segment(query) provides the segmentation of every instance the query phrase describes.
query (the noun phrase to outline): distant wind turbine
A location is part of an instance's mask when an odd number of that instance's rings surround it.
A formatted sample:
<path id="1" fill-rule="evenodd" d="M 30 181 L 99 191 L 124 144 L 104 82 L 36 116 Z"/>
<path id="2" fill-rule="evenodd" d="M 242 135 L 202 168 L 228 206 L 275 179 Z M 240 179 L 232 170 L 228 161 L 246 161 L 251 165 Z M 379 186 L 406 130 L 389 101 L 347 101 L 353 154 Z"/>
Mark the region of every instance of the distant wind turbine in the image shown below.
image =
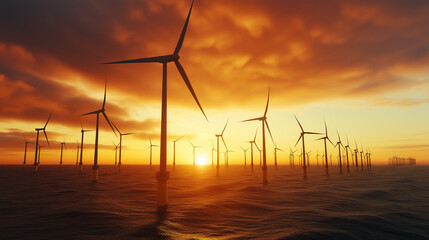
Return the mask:
<path id="1" fill-rule="evenodd" d="M 357 144 L 355 139 L 355 144 L 356 148 L 354 149 L 355 155 L 355 166 L 357 170 L 359 169 L 358 160 L 358 149 Z"/>
<path id="2" fill-rule="evenodd" d="M 362 156 L 363 152 L 363 147 L 361 144 L 361 149 L 360 153 L 361 159 L 361 167 L 363 171 L 363 154 Z"/>
<path id="3" fill-rule="evenodd" d="M 25 147 L 24 158 L 23 165 L 25 168 L 26 164 L 26 160 L 27 150 L 27 146 L 30 142 L 30 144 L 33 142 L 27 141 L 27 140 L 24 136 L 25 140 Z"/>
<path id="4" fill-rule="evenodd" d="M 242 147 L 240 148 L 243 150 L 244 154 L 244 163 L 245 167 L 247 164 L 246 157 L 246 153 L 249 149 L 250 148 L 245 149 Z"/>
<path id="5" fill-rule="evenodd" d="M 257 131 L 256 129 L 255 135 L 253 139 L 254 140 L 249 141 L 250 145 L 251 153 L 251 164 L 252 168 L 254 166 L 253 155 L 253 145 L 254 143 L 256 147 L 256 141 Z"/>
<path id="6" fill-rule="evenodd" d="M 347 145 L 343 147 L 345 147 L 347 162 L 347 168 L 349 172 L 349 161 L 348 152 L 350 148 L 349 143 L 348 136 L 347 139 Z"/>
<path id="7" fill-rule="evenodd" d="M 193 145 L 193 144 L 190 140 L 189 142 L 192 146 L 193 148 L 193 165 L 195 168 L 196 153 L 196 148 L 201 148 L 198 146 Z"/>
<path id="8" fill-rule="evenodd" d="M 322 155 L 319 155 L 318 151 L 316 156 L 317 162 L 317 166 L 319 166 L 319 164 L 318 157 Z"/>
<path id="9" fill-rule="evenodd" d="M 276 144 L 274 144 L 275 146 L 274 151 L 274 155 L 275 165 L 277 168 L 277 151 L 284 151 L 282 149 L 278 148 Z"/>
<path id="10" fill-rule="evenodd" d="M 84 136 L 85 132 L 89 132 L 94 130 L 85 130 L 83 127 L 82 122 L 81 124 L 81 140 L 80 153 L 80 157 L 79 166 L 80 172 L 82 172 L 83 166 L 83 157 L 84 141 Z"/>
<path id="11" fill-rule="evenodd" d="M 39 149 L 38 158 L 38 164 L 40 164 L 40 163 L 41 149 L 45 146 L 39 145 Z"/>
<path id="12" fill-rule="evenodd" d="M 298 123 L 301 130 L 300 136 L 298 140 L 295 145 L 296 146 L 302 138 L 302 141 L 303 147 L 302 152 L 305 153 L 301 155 L 303 155 L 303 163 L 304 175 L 306 178 L 306 171 L 305 171 L 307 166 L 306 165 L 305 152 L 306 154 L 305 147 L 305 142 L 304 140 L 305 134 L 319 134 L 321 133 L 309 132 L 305 132 L 302 126 L 296 116 L 295 117 L 295 118 L 297 122 Z"/>
<path id="13" fill-rule="evenodd" d="M 228 166 L 229 164 L 228 153 L 233 152 L 235 151 L 227 149 L 226 148 L 225 155 L 225 165 Z"/>
<path id="14" fill-rule="evenodd" d="M 93 175 L 93 181 L 97 181 L 98 179 L 98 168 L 99 170 L 98 161 L 98 146 L 99 126 L 99 117 L 100 113 L 102 114 L 116 136 L 117 136 L 115 131 L 105 112 L 106 93 L 107 85 L 107 80 L 105 83 L 104 99 L 103 100 L 102 108 L 98 110 L 80 115 L 82 116 L 96 114 L 96 132 L 95 141 L 94 156 Z M 81 156 L 82 154 L 82 147 L 81 149 Z"/>
<path id="15" fill-rule="evenodd" d="M 173 141 L 173 167 L 174 169 L 176 164 L 175 155 L 175 148 L 176 142 L 180 140 L 183 136 L 179 137 L 178 139 L 174 140 Z"/>
<path id="16" fill-rule="evenodd" d="M 162 103 L 161 126 L 161 137 L 160 160 L 160 170 L 157 174 L 158 184 L 158 197 L 157 206 L 167 206 L 167 182 L 169 178 L 169 175 L 166 168 L 167 160 L 166 153 L 167 155 L 167 63 L 174 62 L 177 68 L 188 88 L 206 119 L 207 118 L 201 106 L 183 67 L 182 66 L 179 61 L 179 53 L 183 43 L 189 21 L 190 15 L 192 10 L 193 2 L 192 3 L 190 9 L 179 39 L 173 54 L 169 55 L 160 56 L 113 62 L 107 63 L 107 64 L 130 63 L 162 63 L 163 69 L 162 92 Z"/>
<path id="17" fill-rule="evenodd" d="M 212 155 L 212 168 L 214 165 L 214 156 L 213 152 L 217 150 L 215 149 L 213 141 L 212 142 L 212 147 L 211 151 Z"/>
<path id="18" fill-rule="evenodd" d="M 294 160 L 295 152 L 298 150 L 293 151 L 291 147 L 290 150 L 290 156 L 289 154 L 290 161 L 290 165 L 294 167 Z"/>
<path id="19" fill-rule="evenodd" d="M 113 125 L 116 130 L 119 134 L 120 135 L 119 150 L 119 160 L 118 165 L 119 169 L 121 165 L 121 158 L 122 142 L 122 136 L 125 136 L 135 134 L 133 133 L 121 133 L 114 123 L 112 122 Z"/>
<path id="20" fill-rule="evenodd" d="M 324 121 L 325 129 L 325 136 L 318 139 L 316 140 L 324 140 L 324 144 L 325 154 L 324 153 L 325 159 L 325 166 L 326 174 L 328 174 L 328 169 L 329 167 L 328 162 L 328 158 L 327 149 L 326 140 L 327 140 L 333 145 L 334 145 L 330 139 L 329 140 L 327 129 L 326 121 Z"/>
<path id="21" fill-rule="evenodd" d="M 72 151 L 76 150 L 77 151 L 76 160 L 76 165 L 78 165 L 79 155 L 79 144 L 77 141 L 76 144 L 77 144 L 75 149 Z"/>
<path id="22" fill-rule="evenodd" d="M 39 131 L 43 131 L 44 134 L 49 147 L 49 141 L 45 130 L 47 125 L 48 125 L 50 119 L 52 115 L 52 111 L 48 119 L 43 128 L 36 128 L 35 131 L 37 131 L 36 144 L 35 156 L 34 167 L 34 172 L 37 172 L 38 170 L 38 164 L 39 166 L 38 160 L 39 142 Z"/>
<path id="23" fill-rule="evenodd" d="M 218 170 L 220 166 L 219 163 L 219 156 L 220 152 L 219 145 L 219 138 L 221 138 L 221 139 L 224 144 L 225 148 L 227 148 L 226 145 L 225 141 L 224 140 L 223 135 L 228 124 L 229 120 L 228 119 L 221 133 L 219 134 L 215 134 L 215 135 L 217 139 L 217 166 Z"/>
<path id="24" fill-rule="evenodd" d="M 115 166 L 117 163 L 117 150 L 119 146 L 119 144 L 117 145 L 113 142 L 112 142 L 115 147 L 114 149 L 115 153 Z"/>
<path id="25" fill-rule="evenodd" d="M 61 148 L 60 163 L 60 168 L 62 165 L 63 152 L 63 148 L 67 147 L 66 146 L 65 140 L 59 144 L 61 144 Z"/>
<path id="26" fill-rule="evenodd" d="M 266 115 L 268 110 L 270 93 L 270 88 L 268 88 L 268 94 L 266 106 L 264 113 L 265 114 L 261 117 L 250 119 L 242 121 L 242 122 L 253 121 L 261 121 L 262 125 L 262 144 L 263 164 L 263 168 L 262 166 L 263 174 L 263 183 L 267 183 L 268 182 L 267 177 L 267 170 L 266 151 L 265 132 L 265 126 L 266 126 L 271 138 L 272 142 L 274 142 L 270 129 L 268 124 Z"/>
<path id="27" fill-rule="evenodd" d="M 339 155 L 339 162 L 340 172 L 342 172 L 342 165 L 341 156 L 342 158 L 341 151 L 341 147 L 343 147 L 344 149 L 344 147 L 341 141 L 340 136 L 337 130 L 338 141 L 335 146 L 336 148 L 338 145 Z"/>
<path id="28" fill-rule="evenodd" d="M 150 167 L 152 164 L 152 147 L 160 147 L 157 145 L 153 145 L 150 137 L 149 141 L 150 139 L 150 148 L 149 146 L 150 150 Z"/>

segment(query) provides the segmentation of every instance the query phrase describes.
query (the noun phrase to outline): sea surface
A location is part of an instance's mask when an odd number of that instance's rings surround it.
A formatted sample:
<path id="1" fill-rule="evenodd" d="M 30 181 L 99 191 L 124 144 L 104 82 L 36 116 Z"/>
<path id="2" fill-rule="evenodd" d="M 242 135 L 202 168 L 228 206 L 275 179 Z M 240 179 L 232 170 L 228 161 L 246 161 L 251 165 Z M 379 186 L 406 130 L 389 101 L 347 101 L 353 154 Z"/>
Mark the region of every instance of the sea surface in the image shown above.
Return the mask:
<path id="1" fill-rule="evenodd" d="M 39 165 L 39 173 L 33 174 L 31 165 L 26 167 L 20 166 L 0 166 L 0 239 L 286 239 L 429 239 L 429 166 L 374 166 L 370 169 L 344 169 L 341 175 L 338 167 L 332 167 L 328 177 L 321 166 L 309 166 L 306 180 L 301 167 L 279 166 L 268 166 L 269 181 L 267 185 L 262 184 L 262 174 L 260 166 L 237 166 L 221 167 L 217 177 L 216 166 L 177 166 L 174 170 L 170 166 L 169 205 L 166 210 L 156 210 L 156 173 L 158 167 L 122 165 L 120 172 L 117 166 L 100 165 L 99 181 L 94 184 L 91 180 L 92 169 L 88 164 L 80 174 L 77 166 L 60 166 Z"/>

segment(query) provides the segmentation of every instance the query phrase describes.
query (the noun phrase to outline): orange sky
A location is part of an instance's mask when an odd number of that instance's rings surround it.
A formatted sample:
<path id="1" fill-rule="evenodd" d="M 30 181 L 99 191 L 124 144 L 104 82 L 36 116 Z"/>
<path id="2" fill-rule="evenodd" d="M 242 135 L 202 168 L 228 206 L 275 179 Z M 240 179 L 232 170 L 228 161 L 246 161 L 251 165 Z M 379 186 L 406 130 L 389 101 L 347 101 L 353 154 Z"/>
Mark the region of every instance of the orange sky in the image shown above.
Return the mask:
<path id="1" fill-rule="evenodd" d="M 297 115 L 306 130 L 322 132 L 325 119 L 333 142 L 337 142 L 336 129 L 344 140 L 348 137 L 351 144 L 371 150 L 374 163 L 385 164 L 389 156 L 415 157 L 418 164 L 429 164 L 428 124 L 429 62 L 429 2 L 425 1 L 250 1 L 219 1 L 197 0 L 194 5 L 186 37 L 180 54 L 182 63 L 209 120 L 205 120 L 173 64 L 168 66 L 168 134 L 170 140 L 185 136 L 177 145 L 178 163 L 189 164 L 192 160 L 192 148 L 188 140 L 203 147 L 196 154 L 211 160 L 211 141 L 215 140 L 213 134 L 221 131 L 226 120 L 231 119 L 224 136 L 231 150 L 235 150 L 230 156 L 230 164 L 242 164 L 243 153 L 240 147 L 247 147 L 260 123 L 240 123 L 241 120 L 262 116 L 269 84 L 271 88 L 270 108 L 267 116 L 275 141 L 285 152 L 279 152 L 279 163 L 288 164 L 289 151 L 299 137 L 299 129 L 292 115 Z M 162 64 L 101 65 L 108 61 L 172 54 L 177 42 L 191 2 L 170 0 L 150 1 L 1 1 L 0 6 L 0 140 L 0 164 L 22 164 L 25 137 L 32 140 L 36 137 L 34 128 L 42 127 L 50 112 L 55 112 L 47 129 L 52 149 L 44 149 L 42 163 L 58 163 L 60 142 L 64 139 L 69 143 L 64 162 L 74 163 L 76 154 L 72 150 L 80 136 L 80 121 L 86 128 L 95 129 L 95 116 L 79 117 L 84 113 L 98 109 L 102 103 L 104 81 L 107 77 L 107 99 L 106 110 L 109 117 L 123 132 L 135 132 L 135 135 L 124 137 L 123 163 L 145 163 L 149 161 L 149 137 L 159 144 Z M 114 162 L 113 142 L 119 141 L 101 119 L 100 148 L 101 164 L 110 164 Z M 92 164 L 94 133 L 89 133 L 86 138 L 85 163 Z M 308 150 L 312 150 L 311 161 L 315 161 L 316 152 L 322 153 L 323 143 L 308 137 Z M 268 164 L 273 162 L 272 149 L 274 144 L 268 139 Z M 34 161 L 34 145 L 29 145 L 28 162 Z M 335 158 L 338 151 L 330 146 L 329 150 Z M 159 159 L 159 150 L 155 149 L 153 159 Z M 171 163 L 171 141 L 168 154 Z M 256 140 L 261 145 L 260 134 Z"/>

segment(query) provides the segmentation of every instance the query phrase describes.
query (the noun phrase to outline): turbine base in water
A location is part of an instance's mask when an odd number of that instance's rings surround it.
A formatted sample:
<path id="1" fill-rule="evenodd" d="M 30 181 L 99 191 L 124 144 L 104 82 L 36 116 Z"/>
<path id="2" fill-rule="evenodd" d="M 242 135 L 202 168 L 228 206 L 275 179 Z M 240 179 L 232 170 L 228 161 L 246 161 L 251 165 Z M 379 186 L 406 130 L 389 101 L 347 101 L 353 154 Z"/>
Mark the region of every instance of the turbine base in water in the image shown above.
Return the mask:
<path id="1" fill-rule="evenodd" d="M 98 166 L 94 166 L 93 171 L 93 181 L 98 181 Z"/>
<path id="2" fill-rule="evenodd" d="M 264 184 L 268 183 L 267 174 L 267 167 L 265 166 L 262 167 L 263 175 L 263 182 Z"/>
<path id="3" fill-rule="evenodd" d="M 83 165 L 79 165 L 79 170 L 81 173 L 83 169 Z"/>
<path id="4" fill-rule="evenodd" d="M 162 207 L 167 206 L 168 200 L 168 186 L 169 172 L 167 172 L 164 174 L 158 171 L 156 176 L 158 181 L 158 194 L 157 205 L 158 207 Z"/>
<path id="5" fill-rule="evenodd" d="M 34 165 L 33 172 L 36 173 L 38 172 L 38 165 Z"/>

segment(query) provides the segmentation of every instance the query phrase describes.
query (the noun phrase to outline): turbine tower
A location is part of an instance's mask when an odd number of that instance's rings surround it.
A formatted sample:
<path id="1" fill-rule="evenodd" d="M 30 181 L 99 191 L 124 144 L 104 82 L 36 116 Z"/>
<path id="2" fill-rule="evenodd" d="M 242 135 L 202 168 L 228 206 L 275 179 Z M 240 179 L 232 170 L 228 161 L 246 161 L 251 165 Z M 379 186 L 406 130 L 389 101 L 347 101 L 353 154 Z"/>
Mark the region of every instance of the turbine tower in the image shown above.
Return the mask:
<path id="1" fill-rule="evenodd" d="M 78 165 L 79 155 L 79 144 L 77 141 L 76 144 L 77 144 L 75 149 L 72 151 L 77 150 L 76 161 L 76 165 Z"/>
<path id="2" fill-rule="evenodd" d="M 318 157 L 322 155 L 319 155 L 318 151 L 316 156 L 317 162 L 317 166 L 319 166 L 319 164 Z"/>
<path id="3" fill-rule="evenodd" d="M 355 144 L 356 148 L 354 149 L 355 155 L 355 166 L 357 170 L 359 169 L 358 160 L 358 149 L 356 141 L 355 140 Z"/>
<path id="4" fill-rule="evenodd" d="M 167 64 L 170 62 L 174 62 L 179 72 L 196 102 L 206 119 L 207 118 L 201 106 L 183 67 L 182 66 L 179 61 L 179 53 L 184 40 L 193 4 L 193 1 L 179 39 L 173 54 L 169 55 L 160 56 L 128 60 L 108 63 L 106 64 L 129 63 L 162 63 L 163 69 L 162 92 L 162 103 L 161 126 L 161 136 L 160 159 L 160 170 L 157 174 L 158 186 L 158 195 L 157 206 L 162 207 L 167 205 L 167 182 L 169 178 L 169 174 L 166 168 L 167 159 L 166 155 L 167 151 Z"/>
<path id="5" fill-rule="evenodd" d="M 223 137 L 223 135 L 228 124 L 229 120 L 228 119 L 221 133 L 219 134 L 215 134 L 215 135 L 217 139 L 217 170 L 218 168 L 217 173 L 218 173 L 220 165 L 219 164 L 219 156 L 220 152 L 219 145 L 219 139 L 220 137 L 222 141 L 224 144 L 226 150 L 227 148 L 227 147 Z"/>
<path id="6" fill-rule="evenodd" d="M 83 129 L 83 126 L 81 122 L 81 138 L 80 155 L 79 168 L 80 172 L 82 172 L 83 166 L 83 159 L 84 137 L 85 132 L 89 132 L 94 130 L 87 130 Z"/>
<path id="7" fill-rule="evenodd" d="M 362 156 L 363 152 L 363 148 L 361 144 L 360 158 L 361 156 L 361 167 L 363 171 L 363 154 Z"/>
<path id="8" fill-rule="evenodd" d="M 106 93 L 107 85 L 107 81 L 105 81 L 105 86 L 104 97 L 102 107 L 101 109 L 91 112 L 80 115 L 82 116 L 96 114 L 96 130 L 94 154 L 93 176 L 93 181 L 97 181 L 98 179 L 98 168 L 99 170 L 98 161 L 98 146 L 99 126 L 99 117 L 100 113 L 102 114 L 116 136 L 117 136 L 115 131 L 105 112 Z M 82 147 L 81 149 L 81 156 L 82 154 Z"/>
<path id="9" fill-rule="evenodd" d="M 193 148 L 193 167 L 195 167 L 196 153 L 196 148 L 201 148 L 198 146 L 193 145 L 193 144 L 190 140 L 189 142 L 192 146 Z"/>
<path id="10" fill-rule="evenodd" d="M 267 122 L 267 117 L 266 117 L 268 109 L 270 92 L 270 88 L 268 88 L 268 94 L 266 106 L 264 114 L 262 117 L 255 118 L 242 121 L 242 122 L 253 121 L 261 121 L 262 125 L 262 143 L 263 163 L 263 168 L 262 166 L 263 174 L 263 183 L 267 183 L 268 182 L 267 177 L 267 170 L 266 155 L 266 151 L 265 132 L 265 126 L 266 126 L 271 138 L 272 142 L 274 142 L 269 126 Z"/>
<path id="11" fill-rule="evenodd" d="M 119 159 L 118 166 L 120 169 L 121 165 L 121 157 L 122 141 L 122 136 L 125 136 L 135 134 L 133 133 L 121 133 L 114 123 L 112 122 L 113 125 L 116 130 L 119 134 L 120 135 L 119 150 Z"/>
<path id="12" fill-rule="evenodd" d="M 246 152 L 250 149 L 249 148 L 245 149 L 242 147 L 240 148 L 243 150 L 244 154 L 244 165 L 247 166 L 246 156 Z"/>
<path id="13" fill-rule="evenodd" d="M 45 146 L 39 145 L 39 149 L 38 158 L 38 164 L 40 164 L 40 163 L 41 149 Z"/>
<path id="14" fill-rule="evenodd" d="M 289 156 L 290 160 L 290 164 L 293 168 L 294 166 L 294 160 L 295 152 L 298 150 L 293 151 L 290 147 L 290 155 Z"/>
<path id="15" fill-rule="evenodd" d="M 304 141 L 305 134 L 319 134 L 321 133 L 309 132 L 305 132 L 302 126 L 296 116 L 294 116 L 297 122 L 298 123 L 301 130 L 300 136 L 298 140 L 295 145 L 296 146 L 302 138 L 303 150 L 302 148 L 303 163 L 304 177 L 306 177 L 306 161 L 305 157 L 306 153 L 305 148 L 305 139 Z"/>
<path id="16" fill-rule="evenodd" d="M 324 140 L 324 145 L 325 155 L 324 153 L 325 159 L 325 170 L 327 175 L 328 173 L 328 169 L 329 167 L 328 162 L 328 158 L 327 149 L 326 140 L 327 140 L 333 145 L 334 145 L 330 139 L 329 140 L 327 129 L 326 121 L 324 121 L 325 129 L 325 136 L 318 139 L 316 140 Z"/>
<path id="17" fill-rule="evenodd" d="M 340 136 L 337 130 L 338 141 L 335 146 L 336 148 L 338 145 L 339 155 L 339 162 L 340 172 L 342 172 L 342 164 L 341 155 L 342 157 L 341 152 L 341 147 L 343 147 L 344 149 L 344 147 L 341 141 Z"/>
<path id="18" fill-rule="evenodd" d="M 38 170 L 38 164 L 39 166 L 38 160 L 39 142 L 39 131 L 43 131 L 44 134 L 49 147 L 49 141 L 45 130 L 52 115 L 52 111 L 48 119 L 43 128 L 36 128 L 35 131 L 37 131 L 36 142 L 35 156 L 34 167 L 34 172 L 37 172 Z"/>
<path id="19" fill-rule="evenodd" d="M 26 160 L 27 150 L 27 146 L 30 142 L 31 145 L 32 142 L 27 141 L 26 137 L 25 139 L 25 147 L 24 158 L 23 165 L 25 168 L 26 164 Z"/>
<path id="20" fill-rule="evenodd" d="M 59 144 L 61 144 L 61 148 L 60 163 L 60 168 L 62 165 L 63 152 L 63 148 L 67 147 L 65 145 L 65 143 L 66 145 L 65 140 Z"/>
<path id="21" fill-rule="evenodd" d="M 350 149 L 348 137 L 347 138 L 347 144 L 348 145 L 344 146 L 346 152 L 347 164 L 347 169 L 349 172 L 349 160 L 348 153 L 348 149 Z"/>
<path id="22" fill-rule="evenodd" d="M 212 140 L 212 147 L 211 151 L 212 155 L 212 168 L 214 165 L 214 156 L 213 152 L 217 150 L 215 148 Z"/>
<path id="23" fill-rule="evenodd" d="M 150 150 L 150 166 L 152 166 L 152 147 L 160 147 L 157 145 L 153 145 L 151 139 L 150 140 L 150 148 L 149 146 Z"/>
<path id="24" fill-rule="evenodd" d="M 117 150 L 119 146 L 119 144 L 117 145 L 113 142 L 112 142 L 115 147 L 114 149 L 115 153 L 115 166 L 117 163 Z"/>
<path id="25" fill-rule="evenodd" d="M 276 144 L 274 144 L 275 146 L 274 151 L 274 155 L 275 165 L 277 168 L 277 151 L 284 151 L 282 149 L 278 148 Z"/>
<path id="26" fill-rule="evenodd" d="M 254 166 L 253 155 L 253 145 L 254 143 L 256 147 L 256 141 L 257 131 L 256 129 L 255 135 L 253 139 L 254 140 L 249 141 L 250 145 L 251 153 L 251 164 L 252 168 Z"/>
<path id="27" fill-rule="evenodd" d="M 176 164 L 175 157 L 175 148 L 176 142 L 180 140 L 183 136 L 179 137 L 178 139 L 174 140 L 173 141 L 173 167 L 174 169 Z"/>

